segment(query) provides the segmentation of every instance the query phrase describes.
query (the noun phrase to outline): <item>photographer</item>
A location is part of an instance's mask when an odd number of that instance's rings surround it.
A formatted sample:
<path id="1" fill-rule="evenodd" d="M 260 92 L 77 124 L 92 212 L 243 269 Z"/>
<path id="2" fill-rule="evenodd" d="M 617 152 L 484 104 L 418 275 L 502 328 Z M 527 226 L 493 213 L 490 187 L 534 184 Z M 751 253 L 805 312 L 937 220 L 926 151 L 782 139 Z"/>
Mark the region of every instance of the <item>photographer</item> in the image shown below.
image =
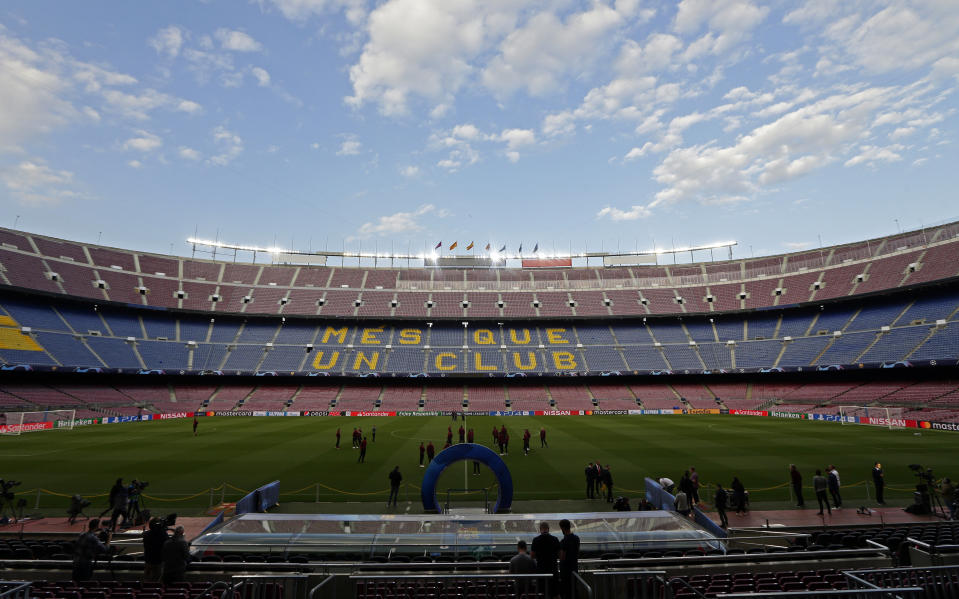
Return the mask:
<path id="1" fill-rule="evenodd" d="M 124 526 L 127 522 L 127 509 L 129 497 L 127 488 L 123 483 L 122 478 L 118 478 L 109 493 L 110 507 L 107 511 L 112 510 L 109 528 L 111 532 L 116 530 L 118 520 L 122 515 Z"/>
<path id="2" fill-rule="evenodd" d="M 78 582 L 86 581 L 92 578 L 94 567 L 94 563 L 98 555 L 108 553 L 111 540 L 112 533 L 106 532 L 103 542 L 101 539 L 100 520 L 94 519 L 89 522 L 88 529 L 78 537 L 75 544 L 72 580 Z"/>
<path id="3" fill-rule="evenodd" d="M 17 481 L 0 479 L 0 507 L 0 517 L 6 510 L 9 506 L 11 513 L 11 518 L 16 519 L 16 513 L 14 505 L 14 495 L 13 488 L 20 485 L 22 481 Z"/>
<path id="4" fill-rule="evenodd" d="M 78 516 L 83 515 L 86 517 L 83 510 L 90 505 L 90 501 L 86 500 L 80 494 L 75 494 L 71 497 L 70 506 L 67 512 L 69 517 L 68 520 L 69 524 L 73 525 L 75 523 Z"/>
<path id="5" fill-rule="evenodd" d="M 162 518 L 150 518 L 148 530 L 144 532 L 142 536 L 144 551 L 144 580 L 155 582 L 160 582 L 163 570 L 163 550 L 165 543 L 169 540 L 169 536 L 167 532 L 166 524 Z"/>

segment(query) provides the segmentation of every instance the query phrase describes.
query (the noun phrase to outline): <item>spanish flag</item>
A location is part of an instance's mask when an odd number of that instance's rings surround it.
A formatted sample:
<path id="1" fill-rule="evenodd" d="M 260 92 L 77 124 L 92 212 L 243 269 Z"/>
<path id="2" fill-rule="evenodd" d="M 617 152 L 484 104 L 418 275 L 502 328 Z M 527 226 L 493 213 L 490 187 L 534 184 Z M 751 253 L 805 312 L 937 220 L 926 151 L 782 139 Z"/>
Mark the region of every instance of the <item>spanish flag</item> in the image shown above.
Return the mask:
<path id="1" fill-rule="evenodd" d="M 440 242 L 438 242 L 434 248 L 434 250 L 442 247 L 443 243 L 441 240 Z"/>
<path id="2" fill-rule="evenodd" d="M 468 251 L 472 250 L 474 246 L 474 242 L 472 240 L 465 249 Z"/>
<path id="3" fill-rule="evenodd" d="M 458 243 L 459 242 L 455 241 L 450 245 L 449 249 L 450 251 L 454 250 L 457 247 Z"/>
<path id="4" fill-rule="evenodd" d="M 491 244 L 489 243 L 487 243 L 485 247 L 485 250 L 488 251 L 491 249 Z"/>

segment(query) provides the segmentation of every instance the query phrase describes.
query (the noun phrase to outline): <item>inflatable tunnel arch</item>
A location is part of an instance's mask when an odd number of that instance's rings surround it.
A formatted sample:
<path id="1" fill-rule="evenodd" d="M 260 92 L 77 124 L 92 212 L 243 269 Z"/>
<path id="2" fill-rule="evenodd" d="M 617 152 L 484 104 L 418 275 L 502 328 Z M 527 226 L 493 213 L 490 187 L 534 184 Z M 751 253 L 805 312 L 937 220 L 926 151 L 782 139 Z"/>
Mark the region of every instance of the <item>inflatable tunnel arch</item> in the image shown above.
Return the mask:
<path id="1" fill-rule="evenodd" d="M 504 461 L 491 449 L 479 444 L 460 443 L 445 449 L 436 455 L 425 471 L 421 491 L 421 497 L 425 512 L 441 512 L 440 505 L 436 498 L 436 485 L 442 472 L 452 464 L 465 460 L 476 461 L 484 464 L 491 469 L 497 479 L 499 489 L 497 499 L 493 509 L 493 513 L 509 512 L 511 506 L 513 491 L 513 484 L 510 472 Z"/>

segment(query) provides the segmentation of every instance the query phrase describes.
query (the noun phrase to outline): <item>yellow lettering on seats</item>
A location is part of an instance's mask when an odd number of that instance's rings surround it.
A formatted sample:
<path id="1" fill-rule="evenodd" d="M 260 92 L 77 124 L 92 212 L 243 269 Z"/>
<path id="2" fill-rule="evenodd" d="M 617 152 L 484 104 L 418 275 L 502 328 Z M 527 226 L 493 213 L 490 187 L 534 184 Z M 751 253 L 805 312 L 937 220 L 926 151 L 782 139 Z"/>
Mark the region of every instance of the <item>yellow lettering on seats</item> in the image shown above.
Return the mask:
<path id="1" fill-rule="evenodd" d="M 381 343 L 379 338 L 375 334 L 383 332 L 383 327 L 377 327 L 373 328 L 368 328 L 364 329 L 361 338 L 360 343 L 364 345 L 378 345 Z"/>
<path id="2" fill-rule="evenodd" d="M 518 338 L 516 329 L 510 329 L 510 336 L 511 340 L 514 344 L 523 345 L 530 343 L 530 333 L 529 329 L 522 329 L 523 336 L 522 340 Z"/>
<path id="3" fill-rule="evenodd" d="M 358 351 L 354 362 L 353 369 L 356 370 L 360 370 L 361 363 L 365 363 L 368 370 L 372 371 L 376 369 L 379 356 L 379 352 L 375 352 L 368 356 L 362 351 Z"/>
<path id="4" fill-rule="evenodd" d="M 328 370 L 336 365 L 339 355 L 339 351 L 333 351 L 327 363 L 323 364 L 324 351 L 318 351 L 317 354 L 312 363 L 314 369 L 321 370 Z"/>
<path id="5" fill-rule="evenodd" d="M 451 364 L 446 363 L 447 358 L 455 361 L 457 356 L 453 353 L 447 352 L 436 354 L 435 361 L 435 367 L 441 371 L 451 371 L 456 369 L 455 363 Z"/>
<path id="6" fill-rule="evenodd" d="M 517 369 L 526 371 L 536 369 L 537 365 L 536 356 L 534 352 L 531 351 L 527 352 L 528 361 L 525 365 L 522 361 L 520 353 L 516 352 L 513 353 L 513 363 Z"/>
<path id="7" fill-rule="evenodd" d="M 575 369 L 577 366 L 574 355 L 569 352 L 562 351 L 558 352 L 553 352 L 553 357 L 555 368 L 558 370 L 568 370 Z"/>
<path id="8" fill-rule="evenodd" d="M 419 329 L 404 329 L 400 331 L 400 338 L 399 343 L 405 345 L 417 345 L 421 343 L 422 337 L 422 331 Z"/>
<path id="9" fill-rule="evenodd" d="M 332 336 L 336 336 L 336 343 L 343 344 L 345 341 L 348 330 L 348 328 L 344 327 L 337 329 L 328 326 L 325 330 L 321 342 L 327 344 Z"/>
<path id="10" fill-rule="evenodd" d="M 495 343 L 493 332 L 487 329 L 479 329 L 474 332 L 474 343 L 482 345 L 491 345 Z"/>
<path id="11" fill-rule="evenodd" d="M 475 360 L 475 367 L 477 371 L 497 371 L 500 369 L 495 365 L 489 365 L 483 364 L 482 356 L 482 352 L 474 352 Z"/>
<path id="12" fill-rule="evenodd" d="M 564 328 L 547 328 L 546 331 L 547 339 L 550 344 L 568 344 L 570 341 L 560 335 L 567 333 Z"/>

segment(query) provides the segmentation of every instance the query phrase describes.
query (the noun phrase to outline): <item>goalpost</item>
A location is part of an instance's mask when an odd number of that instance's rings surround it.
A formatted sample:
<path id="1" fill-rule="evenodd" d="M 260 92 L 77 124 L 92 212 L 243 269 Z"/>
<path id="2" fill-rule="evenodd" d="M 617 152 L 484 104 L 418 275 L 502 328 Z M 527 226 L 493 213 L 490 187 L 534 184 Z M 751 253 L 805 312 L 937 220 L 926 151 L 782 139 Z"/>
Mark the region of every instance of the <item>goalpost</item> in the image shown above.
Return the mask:
<path id="1" fill-rule="evenodd" d="M 902 407 L 877 407 L 855 406 L 839 406 L 839 413 L 842 425 L 861 423 L 877 426 L 884 426 L 890 429 L 903 429 L 905 426 Z M 860 419 L 878 419 L 878 422 L 860 422 Z"/>
<path id="2" fill-rule="evenodd" d="M 32 432 L 44 430 L 73 429 L 75 421 L 75 410 L 47 410 L 49 411 L 26 412 L 6 412 L 6 425 L 0 426 L 0 434 L 13 435 L 19 435 L 24 432 Z"/>

